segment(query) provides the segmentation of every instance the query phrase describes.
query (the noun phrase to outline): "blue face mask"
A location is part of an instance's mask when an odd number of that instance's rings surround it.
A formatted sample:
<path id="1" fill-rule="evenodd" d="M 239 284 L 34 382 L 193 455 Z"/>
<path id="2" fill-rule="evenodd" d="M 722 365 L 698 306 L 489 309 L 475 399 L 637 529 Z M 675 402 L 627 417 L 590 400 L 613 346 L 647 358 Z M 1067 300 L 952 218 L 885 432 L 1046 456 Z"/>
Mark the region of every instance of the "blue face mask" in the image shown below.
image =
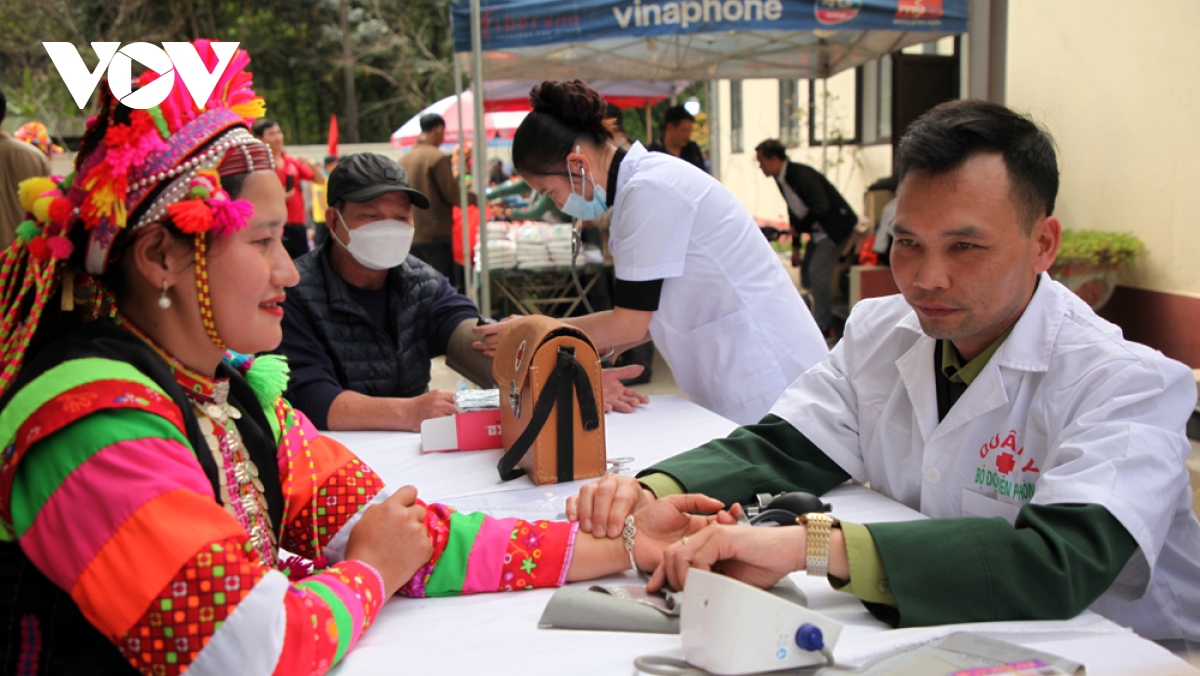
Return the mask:
<path id="1" fill-rule="evenodd" d="M 573 175 L 568 169 L 568 177 L 571 183 L 571 192 L 560 211 L 568 215 L 583 220 L 593 220 L 608 211 L 606 191 L 592 181 L 593 187 L 593 198 L 589 201 L 585 201 L 583 195 L 574 191 Z M 581 179 L 581 193 L 584 187 L 583 179 Z M 585 172 L 583 178 L 587 178 Z"/>

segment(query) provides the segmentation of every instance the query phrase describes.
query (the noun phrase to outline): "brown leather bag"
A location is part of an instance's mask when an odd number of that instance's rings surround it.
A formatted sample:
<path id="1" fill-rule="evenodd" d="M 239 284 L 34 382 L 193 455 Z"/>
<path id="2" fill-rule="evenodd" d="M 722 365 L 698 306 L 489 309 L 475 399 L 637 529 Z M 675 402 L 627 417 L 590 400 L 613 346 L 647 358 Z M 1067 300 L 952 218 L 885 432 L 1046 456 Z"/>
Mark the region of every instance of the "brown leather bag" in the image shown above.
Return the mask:
<path id="1" fill-rule="evenodd" d="M 500 391 L 502 440 L 505 451 L 497 466 L 501 479 L 507 481 L 528 473 L 535 484 L 557 483 L 602 476 L 606 468 L 605 438 L 600 360 L 589 337 L 580 330 L 550 317 L 530 316 L 514 320 L 502 336 L 493 361 L 493 373 Z"/>

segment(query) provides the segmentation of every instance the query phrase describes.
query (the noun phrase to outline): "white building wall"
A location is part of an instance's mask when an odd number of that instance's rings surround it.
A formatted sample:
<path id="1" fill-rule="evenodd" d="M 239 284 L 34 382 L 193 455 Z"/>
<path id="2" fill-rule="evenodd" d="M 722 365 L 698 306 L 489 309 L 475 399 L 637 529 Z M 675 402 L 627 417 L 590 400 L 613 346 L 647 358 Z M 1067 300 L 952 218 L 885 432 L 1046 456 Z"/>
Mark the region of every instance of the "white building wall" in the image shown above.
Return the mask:
<path id="1" fill-rule="evenodd" d="M 1160 0 L 1146 4 L 1112 0 L 1009 0 L 1007 59 L 1007 104 L 1029 114 L 1048 127 L 1058 145 L 1062 180 L 1056 212 L 1067 228 L 1132 231 L 1146 243 L 1147 255 L 1121 282 L 1133 286 L 1200 297 L 1200 198 L 1200 52 L 1194 33 L 1200 25 L 1200 3 L 1195 0 Z"/>
<path id="2" fill-rule="evenodd" d="M 786 206 L 774 182 L 761 174 L 755 159 L 754 147 L 764 139 L 780 137 L 779 110 L 779 81 L 774 79 L 743 80 L 743 152 L 731 152 L 730 107 L 730 88 L 728 79 L 720 82 L 721 127 L 720 154 L 721 180 L 757 219 L 787 223 Z M 840 148 L 832 145 L 827 148 L 828 166 L 826 175 L 862 216 L 862 198 L 867 185 L 891 174 L 891 145 L 883 144 L 866 146 L 846 145 Z M 830 107 L 831 130 L 835 119 L 840 120 L 847 136 L 853 133 L 853 110 L 854 72 L 848 71 L 830 80 L 830 92 L 837 97 Z M 801 117 L 801 146 L 789 150 L 789 159 L 822 169 L 822 147 L 808 145 L 807 117 Z M 808 81 L 800 80 L 800 103 L 807 108 Z M 817 82 L 817 97 L 821 96 L 821 84 Z M 817 126 L 821 119 L 818 111 Z"/>
<path id="3" fill-rule="evenodd" d="M 1200 25 L 1200 0 L 1163 0 L 1143 6 L 1123 0 L 1009 0 L 1005 72 L 1006 103 L 1046 125 L 1058 144 L 1062 180 L 1056 212 L 1067 228 L 1135 232 L 1148 248 L 1139 264 L 1123 275 L 1122 284 L 1200 298 L 1200 265 L 1195 261 L 1200 247 L 1200 135 L 1196 118 L 1200 108 L 1200 49 L 1195 46 L 1195 28 Z M 774 185 L 757 170 L 753 149 L 760 140 L 779 136 L 777 80 L 745 80 L 743 86 L 744 152 L 731 153 L 729 141 L 729 82 L 721 82 L 721 179 L 757 218 L 786 222 L 786 208 Z M 891 173 L 891 145 L 843 148 L 844 161 L 835 162 L 826 174 L 856 208 L 861 208 L 864 186 Z M 807 147 L 807 129 L 802 129 L 802 146 L 789 152 L 792 159 L 821 167 L 821 149 Z M 831 79 L 831 87 L 847 105 L 854 98 L 841 87 L 854 81 L 852 72 Z M 986 71 L 964 62 L 963 73 Z"/>

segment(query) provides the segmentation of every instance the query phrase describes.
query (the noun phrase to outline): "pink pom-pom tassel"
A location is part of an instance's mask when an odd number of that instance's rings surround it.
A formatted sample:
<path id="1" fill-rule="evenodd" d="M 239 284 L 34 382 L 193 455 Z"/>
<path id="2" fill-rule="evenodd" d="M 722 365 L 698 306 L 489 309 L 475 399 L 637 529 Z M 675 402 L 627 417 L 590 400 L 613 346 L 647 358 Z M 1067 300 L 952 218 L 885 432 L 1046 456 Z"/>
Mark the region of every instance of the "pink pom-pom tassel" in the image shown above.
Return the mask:
<path id="1" fill-rule="evenodd" d="M 69 258 L 73 252 L 74 247 L 71 241 L 67 237 L 61 236 L 48 237 L 46 244 L 50 251 L 51 257 L 55 259 L 64 260 Z"/>
<path id="2" fill-rule="evenodd" d="M 204 201 L 210 206 L 213 216 L 213 232 L 218 236 L 228 236 L 247 226 L 249 218 L 253 215 L 253 206 L 248 200 L 229 200 L 209 199 Z"/>

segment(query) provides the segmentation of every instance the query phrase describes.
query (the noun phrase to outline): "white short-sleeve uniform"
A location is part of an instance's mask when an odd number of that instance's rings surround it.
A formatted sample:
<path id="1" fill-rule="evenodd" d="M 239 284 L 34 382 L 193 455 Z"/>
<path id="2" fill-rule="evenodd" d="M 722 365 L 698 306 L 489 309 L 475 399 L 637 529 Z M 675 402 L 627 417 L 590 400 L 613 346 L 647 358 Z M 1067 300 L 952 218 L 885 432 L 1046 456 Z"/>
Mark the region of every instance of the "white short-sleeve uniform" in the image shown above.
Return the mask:
<path id="1" fill-rule="evenodd" d="M 619 166 L 616 194 L 611 218 L 610 245 L 617 279 L 631 282 L 664 280 L 658 306 L 650 325 L 651 336 L 670 367 L 680 388 L 697 403 L 742 425 L 760 421 L 788 385 L 807 368 L 823 360 L 828 351 L 820 331 L 783 266 L 746 209 L 723 185 L 698 168 L 664 153 L 650 153 L 639 142 L 630 149 Z"/>
<path id="2" fill-rule="evenodd" d="M 1124 340 L 1118 327 L 1103 320 L 1064 286 L 1043 275 L 1028 308 L 985 367 L 939 424 L 934 375 L 935 341 L 922 332 L 915 313 L 899 295 L 858 303 L 847 324 L 845 335 L 826 361 L 801 375 L 771 411 L 787 420 L 857 480 L 933 518 L 1002 517 L 1012 523 L 1023 504 L 1095 504 L 1103 506 L 1131 533 L 1139 550 L 1092 609 L 1152 640 L 1200 640 L 1200 524 L 1194 514 L 1185 461 L 1191 449 L 1184 429 L 1198 395 L 1190 368 L 1142 345 Z"/>

